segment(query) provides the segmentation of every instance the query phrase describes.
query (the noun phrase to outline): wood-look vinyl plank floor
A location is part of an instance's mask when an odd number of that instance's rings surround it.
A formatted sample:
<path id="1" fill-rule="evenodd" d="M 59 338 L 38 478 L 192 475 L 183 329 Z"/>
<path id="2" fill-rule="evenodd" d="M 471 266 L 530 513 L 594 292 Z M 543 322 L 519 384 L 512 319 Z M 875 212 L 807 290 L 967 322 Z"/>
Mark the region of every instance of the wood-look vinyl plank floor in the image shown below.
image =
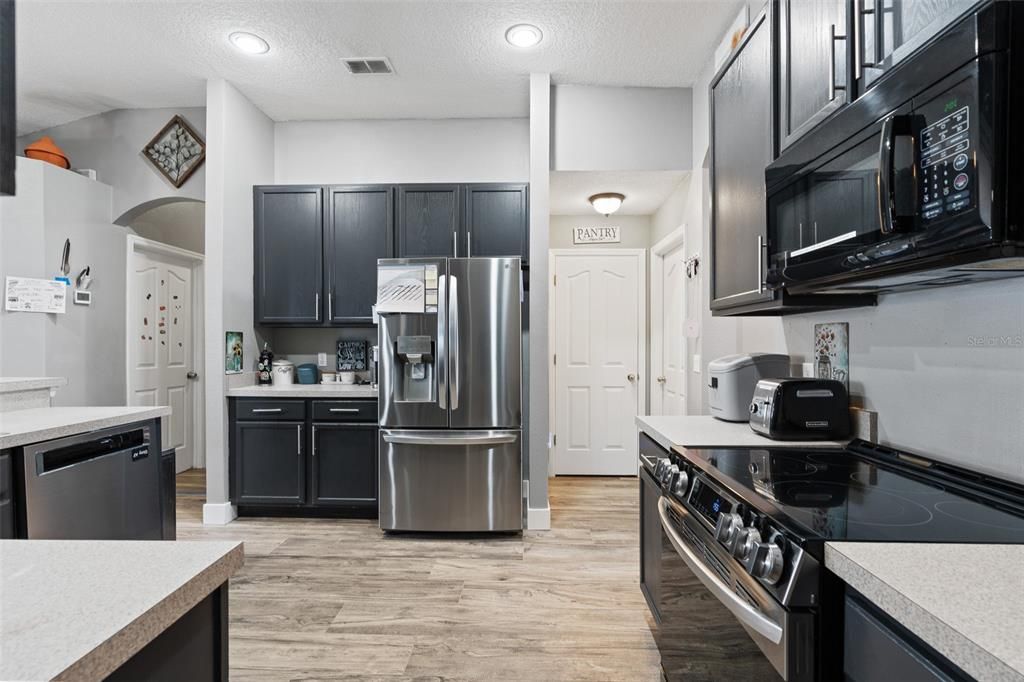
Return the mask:
<path id="1" fill-rule="evenodd" d="M 373 520 L 244 518 L 222 527 L 201 525 L 206 472 L 193 469 L 178 475 L 178 539 L 233 539 L 245 542 L 246 563 L 230 583 L 230 661 L 232 681 L 303 680 L 415 682 L 468 680 L 593 681 L 660 681 L 659 655 L 650 631 L 650 617 L 638 585 L 638 484 L 636 478 L 555 478 L 550 481 L 552 531 L 490 537 L 382 534 Z"/>

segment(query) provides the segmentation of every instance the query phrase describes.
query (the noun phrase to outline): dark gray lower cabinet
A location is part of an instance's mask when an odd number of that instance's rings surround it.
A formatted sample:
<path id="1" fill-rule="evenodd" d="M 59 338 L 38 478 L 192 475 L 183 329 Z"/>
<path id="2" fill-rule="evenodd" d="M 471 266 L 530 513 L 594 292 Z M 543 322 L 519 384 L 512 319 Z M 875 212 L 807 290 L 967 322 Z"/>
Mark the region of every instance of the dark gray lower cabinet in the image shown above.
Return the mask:
<path id="1" fill-rule="evenodd" d="M 377 502 L 378 475 L 377 470 L 377 425 L 314 423 L 312 427 L 312 504 L 319 506 L 375 506 Z"/>
<path id="2" fill-rule="evenodd" d="M 378 497 L 376 400 L 243 399 L 230 400 L 229 415 L 231 433 L 230 456 L 231 478 L 231 498 L 242 514 L 279 513 L 318 515 L 351 513 L 360 517 L 376 513 Z"/>
<path id="3" fill-rule="evenodd" d="M 167 540 L 176 540 L 176 482 L 175 449 L 172 448 L 161 453 L 160 468 L 160 483 L 162 539 Z"/>
<path id="4" fill-rule="evenodd" d="M 13 463 L 11 452 L 0 452 L 0 539 L 13 539 L 15 535 L 15 509 L 13 471 L 12 467 Z"/>
<path id="5" fill-rule="evenodd" d="M 245 421 L 235 423 L 233 430 L 234 470 L 236 502 L 240 505 L 297 505 L 306 502 L 306 470 L 304 452 L 305 422 Z"/>

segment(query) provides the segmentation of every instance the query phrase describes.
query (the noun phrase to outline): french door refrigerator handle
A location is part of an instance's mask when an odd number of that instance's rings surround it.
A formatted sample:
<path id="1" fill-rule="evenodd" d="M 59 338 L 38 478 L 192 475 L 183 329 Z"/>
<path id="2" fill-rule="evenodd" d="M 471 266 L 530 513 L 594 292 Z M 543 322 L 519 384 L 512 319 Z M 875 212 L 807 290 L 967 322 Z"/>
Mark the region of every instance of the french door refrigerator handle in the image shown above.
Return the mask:
<path id="1" fill-rule="evenodd" d="M 762 614 L 742 599 L 714 573 L 706 568 L 702 560 L 691 551 L 675 529 L 668 515 L 668 502 L 663 496 L 658 503 L 658 508 L 661 524 L 676 551 L 703 584 L 742 624 L 750 628 L 774 644 L 778 644 L 782 641 L 783 629 L 780 625 Z"/>
<path id="2" fill-rule="evenodd" d="M 447 336 L 447 275 L 440 275 L 438 279 L 438 304 L 437 355 L 438 377 L 438 404 L 441 409 L 447 409 L 448 379 L 448 345 L 446 340 Z"/>
<path id="3" fill-rule="evenodd" d="M 459 406 L 460 378 L 460 372 L 459 367 L 460 363 L 458 282 L 457 278 L 453 275 L 449 275 L 449 289 L 450 295 L 448 317 L 448 342 L 450 353 L 450 367 L 449 372 L 451 379 L 451 388 L 450 405 L 452 410 L 457 410 Z"/>
<path id="4" fill-rule="evenodd" d="M 434 445 L 492 445 L 512 443 L 516 441 L 517 435 L 505 433 L 497 434 L 459 436 L 452 435 L 447 436 L 389 433 L 385 432 L 382 437 L 385 442 L 395 444 Z"/>

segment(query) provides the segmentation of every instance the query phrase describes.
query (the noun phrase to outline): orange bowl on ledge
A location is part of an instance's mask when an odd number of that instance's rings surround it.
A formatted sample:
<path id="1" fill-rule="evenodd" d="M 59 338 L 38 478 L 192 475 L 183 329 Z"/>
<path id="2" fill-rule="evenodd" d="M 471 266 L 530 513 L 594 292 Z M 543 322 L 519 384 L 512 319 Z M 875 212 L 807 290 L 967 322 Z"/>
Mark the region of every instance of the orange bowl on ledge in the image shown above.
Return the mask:
<path id="1" fill-rule="evenodd" d="M 70 169 L 71 165 L 69 160 L 63 152 L 54 142 L 49 136 L 45 136 L 27 145 L 24 151 L 26 157 L 50 163 L 65 169 Z"/>

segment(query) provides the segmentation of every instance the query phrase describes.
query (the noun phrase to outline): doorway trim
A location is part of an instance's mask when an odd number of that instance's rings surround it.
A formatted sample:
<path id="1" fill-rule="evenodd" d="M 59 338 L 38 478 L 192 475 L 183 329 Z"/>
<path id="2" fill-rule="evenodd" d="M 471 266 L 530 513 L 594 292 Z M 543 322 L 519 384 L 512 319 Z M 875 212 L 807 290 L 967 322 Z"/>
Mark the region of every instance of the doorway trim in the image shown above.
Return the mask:
<path id="1" fill-rule="evenodd" d="M 141 252 L 174 257 L 190 263 L 192 276 L 192 363 L 193 367 L 205 368 L 204 355 L 204 255 L 199 253 L 129 234 L 127 238 L 125 284 L 125 300 L 126 340 L 125 353 L 126 384 L 125 405 L 129 404 L 132 393 L 132 374 L 128 349 L 132 339 L 129 298 L 133 255 Z M 192 397 L 193 445 L 193 468 L 205 468 L 206 455 L 205 439 L 205 372 L 200 371 Z"/>
<path id="2" fill-rule="evenodd" d="M 647 376 L 648 292 L 647 265 L 647 248 L 584 248 L 562 248 L 549 250 L 549 273 L 552 279 L 548 303 L 548 340 L 549 356 L 546 360 L 549 368 L 548 377 L 549 421 L 553 429 L 557 423 L 556 416 L 556 388 L 557 366 L 554 361 L 557 336 L 557 312 L 555 302 L 555 278 L 557 274 L 557 260 L 561 257 L 632 257 L 636 260 L 638 277 L 638 301 L 639 323 L 637 331 L 638 351 L 637 385 L 638 397 L 638 414 L 646 414 L 648 407 Z M 557 442 L 549 442 L 548 476 L 554 476 L 558 447 Z M 557 439 L 557 434 L 552 433 Z"/>
<path id="3" fill-rule="evenodd" d="M 651 247 L 650 254 L 651 263 L 650 290 L 651 322 L 650 338 L 651 376 L 651 387 L 650 404 L 651 414 L 660 415 L 664 413 L 661 391 L 655 391 L 653 378 L 663 374 L 663 352 L 662 341 L 664 330 L 664 319 L 658 312 L 662 309 L 664 302 L 663 277 L 665 256 L 684 244 L 686 225 L 682 224 Z M 683 336 L 684 357 L 689 358 L 689 340 Z M 684 321 L 689 312 L 684 309 Z M 684 305 L 686 300 L 687 293 L 684 289 Z M 689 367 L 684 369 L 689 375 Z"/>

